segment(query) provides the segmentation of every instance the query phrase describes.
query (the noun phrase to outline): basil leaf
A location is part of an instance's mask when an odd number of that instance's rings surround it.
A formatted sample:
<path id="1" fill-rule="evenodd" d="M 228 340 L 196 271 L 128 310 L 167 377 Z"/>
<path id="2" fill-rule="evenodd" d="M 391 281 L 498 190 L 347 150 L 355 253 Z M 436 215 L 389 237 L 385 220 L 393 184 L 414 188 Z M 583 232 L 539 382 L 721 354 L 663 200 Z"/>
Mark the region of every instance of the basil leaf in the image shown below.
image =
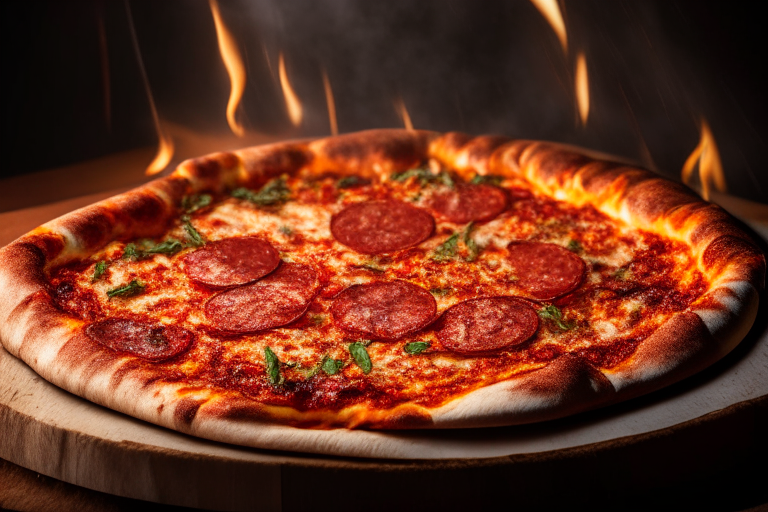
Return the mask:
<path id="1" fill-rule="evenodd" d="M 321 370 L 329 375 L 334 375 L 339 372 L 344 365 L 343 360 L 338 360 L 325 356 L 322 361 L 320 365 Z M 370 359 L 369 362 L 370 365 Z"/>
<path id="2" fill-rule="evenodd" d="M 232 191 L 231 195 L 236 198 L 243 199 L 261 206 L 270 206 L 284 203 L 290 199 L 290 190 L 287 185 L 284 175 L 270 181 L 261 188 L 258 192 L 254 192 L 244 187 L 238 188 Z"/>
<path id="3" fill-rule="evenodd" d="M 195 247 L 199 247 L 204 246 L 206 242 L 202 235 L 198 232 L 191 222 L 191 220 L 187 215 L 182 217 L 183 226 L 191 245 Z"/>
<path id="4" fill-rule="evenodd" d="M 476 174 L 469 183 L 474 185 L 485 184 L 497 186 L 505 179 L 501 176 L 495 175 L 484 175 Z"/>
<path id="5" fill-rule="evenodd" d="M 211 204 L 212 200 L 212 195 L 207 194 L 192 195 L 184 196 L 181 203 L 182 209 L 187 213 L 191 213 L 202 208 L 207 206 Z"/>
<path id="6" fill-rule="evenodd" d="M 578 253 L 583 251 L 583 246 L 576 240 L 571 239 L 567 245 L 567 249 L 573 252 Z"/>
<path id="7" fill-rule="evenodd" d="M 458 249 L 459 233 L 455 233 L 435 249 L 432 255 L 432 260 L 439 262 L 443 262 L 451 259 L 455 257 Z"/>
<path id="8" fill-rule="evenodd" d="M 541 318 L 549 320 L 555 323 L 560 330 L 565 331 L 572 329 L 575 325 L 572 323 L 567 324 L 562 321 L 562 314 L 559 308 L 553 305 L 549 305 L 544 308 L 538 311 L 538 313 Z"/>
<path id="9" fill-rule="evenodd" d="M 269 378 L 270 382 L 273 386 L 278 386 L 283 384 L 284 380 L 280 370 L 280 361 L 276 355 L 269 346 L 266 346 L 264 350 L 267 374 Z"/>
<path id="10" fill-rule="evenodd" d="M 160 253 L 167 254 L 174 254 L 182 249 L 183 245 L 176 239 L 171 238 L 158 244 L 145 240 L 140 242 L 140 246 L 135 243 L 127 243 L 122 255 L 122 259 L 126 259 L 139 260 L 147 258 L 151 255 Z"/>
<path id="11" fill-rule="evenodd" d="M 148 254 L 174 254 L 184 248 L 180 241 L 170 238 L 164 241 L 149 248 L 144 251 Z"/>
<path id="12" fill-rule="evenodd" d="M 387 270 L 375 261 L 367 261 L 358 265 L 354 265 L 354 268 L 363 269 L 376 273 L 383 273 Z"/>
<path id="13" fill-rule="evenodd" d="M 355 342 L 349 345 L 348 349 L 356 363 L 362 370 L 366 374 L 370 373 L 372 369 L 372 362 L 363 342 Z"/>
<path id="14" fill-rule="evenodd" d="M 125 246 L 122 256 L 122 259 L 132 259 L 137 260 L 143 258 L 143 252 L 138 249 L 134 243 L 130 243 Z"/>
<path id="15" fill-rule="evenodd" d="M 145 290 L 145 286 L 139 279 L 134 279 L 127 284 L 107 291 L 107 296 L 110 298 L 118 296 L 127 297 L 136 295 L 143 292 Z"/>
<path id="16" fill-rule="evenodd" d="M 279 232 L 287 236 L 292 236 L 294 233 L 293 229 L 289 226 L 285 225 L 279 227 Z"/>
<path id="17" fill-rule="evenodd" d="M 107 269 L 109 265 L 109 263 L 105 261 L 100 261 L 95 264 L 94 273 L 92 277 L 92 282 L 99 280 L 103 275 Z"/>
<path id="18" fill-rule="evenodd" d="M 475 241 L 471 237 L 471 233 L 474 227 L 474 222 L 470 222 L 465 229 L 463 236 L 463 240 L 464 244 L 467 248 L 468 252 L 468 256 L 466 257 L 466 261 L 471 262 L 476 260 L 481 250 Z"/>
<path id="19" fill-rule="evenodd" d="M 433 295 L 438 296 L 446 296 L 452 294 L 454 290 L 451 288 L 433 288 L 429 290 Z"/>
<path id="20" fill-rule="evenodd" d="M 342 178 L 337 182 L 336 187 L 338 189 L 342 189 L 353 188 L 368 185 L 371 181 L 368 179 L 352 175 L 354 176 L 347 176 Z"/>
<path id="21" fill-rule="evenodd" d="M 426 342 L 410 342 L 405 345 L 404 350 L 407 353 L 412 355 L 421 353 L 430 347 L 430 343 Z"/>
<path id="22" fill-rule="evenodd" d="M 451 188 L 454 188 L 454 182 L 450 174 L 445 171 L 441 171 L 437 174 L 432 173 L 429 169 L 423 167 L 421 168 L 416 168 L 397 173 L 394 173 L 389 176 L 392 181 L 404 182 L 411 178 L 416 178 L 418 181 L 421 187 L 431 184 L 442 184 Z"/>
<path id="23" fill-rule="evenodd" d="M 309 316 L 309 322 L 313 325 L 320 325 L 324 323 L 326 319 L 326 315 L 322 314 L 312 314 L 310 315 Z"/>

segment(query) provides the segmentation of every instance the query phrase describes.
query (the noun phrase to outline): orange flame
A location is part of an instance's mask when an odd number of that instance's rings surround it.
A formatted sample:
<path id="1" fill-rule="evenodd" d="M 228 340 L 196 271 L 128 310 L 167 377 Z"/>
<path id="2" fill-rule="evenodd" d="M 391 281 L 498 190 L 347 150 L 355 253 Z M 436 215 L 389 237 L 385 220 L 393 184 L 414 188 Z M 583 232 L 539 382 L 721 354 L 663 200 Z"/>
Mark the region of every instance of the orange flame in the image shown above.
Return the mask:
<path id="1" fill-rule="evenodd" d="M 303 110 L 300 102 L 292 87 L 287 75 L 283 53 L 279 53 L 279 75 L 281 86 L 283 91 L 290 120 L 294 126 L 298 126 L 301 124 L 303 117 Z"/>
<path id="2" fill-rule="evenodd" d="M 557 35 L 563 48 L 563 50 L 567 55 L 568 51 L 567 34 L 565 24 L 557 0 L 530 0 L 547 20 Z"/>
<path id="3" fill-rule="evenodd" d="M 575 75 L 575 89 L 578 109 L 582 125 L 586 125 L 587 120 L 589 113 L 590 103 L 589 84 L 586 60 L 583 52 L 579 52 L 577 56 Z"/>
<path id="4" fill-rule="evenodd" d="M 409 114 L 402 99 L 403 98 L 398 97 L 393 101 L 395 109 L 397 113 L 403 121 L 404 127 L 408 130 L 413 130 L 413 125 Z"/>
<path id="5" fill-rule="evenodd" d="M 158 125 L 158 130 L 159 142 L 158 151 L 155 157 L 145 170 L 145 175 L 153 175 L 163 170 L 169 164 L 174 153 L 174 144 L 172 138 L 166 134 L 164 130 Z"/>
<path id="6" fill-rule="evenodd" d="M 208 0 L 214 20 L 221 57 L 230 78 L 231 90 L 226 111 L 227 121 L 233 133 L 241 138 L 245 132 L 241 123 L 236 120 L 236 113 L 245 88 L 246 76 L 244 64 L 236 43 L 233 37 L 224 24 L 222 20 L 217 0 Z"/>
<path id="7" fill-rule="evenodd" d="M 699 177 L 701 184 L 702 196 L 705 200 L 709 200 L 712 183 L 718 191 L 725 192 L 727 187 L 718 149 L 714 138 L 706 119 L 702 118 L 701 125 L 701 135 L 699 143 L 687 159 L 683 167 L 681 175 L 683 182 L 689 185 L 697 162 L 699 167 Z"/>
<path id="8" fill-rule="evenodd" d="M 332 136 L 338 135 L 338 130 L 335 103 L 333 93 L 326 71 L 323 68 L 322 72 L 322 76 L 324 87 L 328 111 L 330 127 Z"/>

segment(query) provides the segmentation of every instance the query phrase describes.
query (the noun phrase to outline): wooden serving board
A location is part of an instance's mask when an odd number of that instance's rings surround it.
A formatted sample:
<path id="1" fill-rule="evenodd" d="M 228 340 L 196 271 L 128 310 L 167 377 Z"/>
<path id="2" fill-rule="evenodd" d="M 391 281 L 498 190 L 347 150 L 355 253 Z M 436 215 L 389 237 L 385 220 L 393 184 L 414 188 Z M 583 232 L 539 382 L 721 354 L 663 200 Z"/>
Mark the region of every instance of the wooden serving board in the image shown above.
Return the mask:
<path id="1" fill-rule="evenodd" d="M 610 494 L 662 486 L 681 479 L 714 472 L 728 454 L 742 453 L 746 461 L 755 446 L 764 447 L 764 435 L 756 432 L 768 402 L 768 309 L 763 295 L 756 323 L 746 338 L 731 354 L 700 374 L 658 392 L 625 403 L 560 420 L 516 427 L 443 431 L 410 431 L 390 433 L 357 431 L 352 435 L 363 445 L 356 458 L 333 452 L 333 439 L 351 434 L 346 431 L 317 431 L 317 439 L 326 453 L 312 456 L 305 447 L 295 454 L 238 447 L 199 439 L 158 427 L 90 403 L 48 383 L 0 347 L 0 458 L 66 482 L 107 493 L 161 503 L 220 510 L 274 510 L 311 507 L 317 508 L 385 510 L 403 500 L 421 507 L 493 504 L 513 487 L 516 504 L 557 504 L 551 491 L 553 480 L 568 503 L 589 502 L 596 480 Z M 49 219 L 117 192 L 113 191 L 0 214 L 0 246 Z M 765 237 L 768 208 L 750 202 L 742 216 L 756 220 L 751 225 Z"/>

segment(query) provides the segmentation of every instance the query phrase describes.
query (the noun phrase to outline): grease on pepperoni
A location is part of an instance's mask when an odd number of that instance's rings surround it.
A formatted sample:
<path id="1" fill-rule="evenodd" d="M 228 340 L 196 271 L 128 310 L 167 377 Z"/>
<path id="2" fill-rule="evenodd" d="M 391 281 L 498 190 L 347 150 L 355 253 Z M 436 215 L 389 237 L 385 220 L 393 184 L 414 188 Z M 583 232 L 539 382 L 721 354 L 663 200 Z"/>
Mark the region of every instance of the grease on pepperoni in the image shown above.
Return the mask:
<path id="1" fill-rule="evenodd" d="M 87 336 L 111 349 L 135 355 L 151 361 L 159 361 L 171 358 L 187 350 L 194 340 L 193 333 L 178 326 L 144 322 L 119 318 L 113 318 L 90 324 L 86 329 Z"/>
<path id="2" fill-rule="evenodd" d="M 481 184 L 479 185 L 465 185 L 459 186 L 454 189 L 449 189 L 436 192 L 430 197 L 427 203 L 433 209 L 452 222 L 461 224 L 473 221 L 482 222 L 492 220 L 504 211 L 507 205 L 507 195 L 502 189 L 489 185 Z"/>
<path id="3" fill-rule="evenodd" d="M 464 354 L 488 352 L 513 347 L 530 339 L 538 331 L 539 321 L 538 315 L 534 309 L 524 301 L 509 297 L 493 297 L 468 300 L 451 307 L 442 315 L 436 334 L 441 343 L 446 349 Z"/>
<path id="4" fill-rule="evenodd" d="M 427 239 L 434 230 L 434 219 L 427 211 L 396 200 L 377 200 L 353 203 L 334 216 L 331 221 L 331 231 L 336 240 L 358 252 L 369 254 L 379 254 L 392 252 L 413 246 Z"/>
<path id="5" fill-rule="evenodd" d="M 581 283 L 586 272 L 586 265 L 580 257 L 572 252 L 556 244 L 536 242 L 513 242 L 508 245 L 508 259 L 518 280 L 514 283 L 536 299 L 545 300 L 552 299 L 566 294 L 576 289 Z"/>
<path id="6" fill-rule="evenodd" d="M 255 283 L 221 292 L 210 299 L 205 306 L 205 315 L 216 329 L 233 333 L 252 333 L 286 325 L 297 319 L 306 311 L 320 286 L 317 274 L 313 268 L 307 265 L 291 263 L 283 263 L 274 273 Z"/>
<path id="7" fill-rule="evenodd" d="M 273 271 L 280 262 L 279 253 L 271 244 L 257 237 L 251 236 L 245 236 L 225 239 L 209 243 L 203 247 L 187 255 L 184 259 L 184 271 L 193 280 L 212 287 L 227 287 L 243 285 L 258 280 Z"/>
<path id="8" fill-rule="evenodd" d="M 436 313 L 436 302 L 431 293 L 419 286 L 403 281 L 379 282 L 352 286 L 344 290 L 336 297 L 331 310 L 336 325 L 351 334 L 382 340 L 395 340 L 419 330 L 431 323 Z"/>

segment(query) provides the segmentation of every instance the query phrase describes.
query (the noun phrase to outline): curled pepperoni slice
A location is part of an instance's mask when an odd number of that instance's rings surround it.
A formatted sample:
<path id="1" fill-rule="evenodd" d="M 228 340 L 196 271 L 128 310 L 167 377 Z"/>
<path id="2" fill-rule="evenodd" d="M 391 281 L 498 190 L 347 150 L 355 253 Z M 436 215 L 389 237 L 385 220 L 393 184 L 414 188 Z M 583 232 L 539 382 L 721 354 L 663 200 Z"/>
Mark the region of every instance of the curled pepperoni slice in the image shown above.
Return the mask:
<path id="1" fill-rule="evenodd" d="M 331 231 L 336 240 L 358 252 L 369 254 L 378 254 L 396 251 L 418 244 L 428 238 L 434 230 L 434 218 L 424 210 L 396 200 L 378 200 L 354 203 L 335 215 L 331 221 Z"/>
<path id="2" fill-rule="evenodd" d="M 187 350 L 194 340 L 194 335 L 189 331 L 178 326 L 157 324 L 118 318 L 112 318 L 91 324 L 86 329 L 86 333 L 91 339 L 117 351 L 129 353 L 151 361 L 159 361 L 171 358 Z"/>
<path id="3" fill-rule="evenodd" d="M 555 298 L 570 292 L 577 288 L 583 280 L 586 270 L 586 266 L 583 260 L 572 252 L 556 244 L 535 242 L 513 242 L 508 245 L 508 257 L 517 279 L 515 284 L 525 290 L 534 298 L 544 300 Z"/>
<path id="4" fill-rule="evenodd" d="M 419 330 L 431 323 L 436 313 L 436 302 L 432 295 L 425 289 L 404 281 L 393 281 L 351 286 L 343 291 L 336 297 L 331 310 L 336 325 L 347 332 L 361 336 L 384 340 L 395 340 Z"/>
<path id="5" fill-rule="evenodd" d="M 224 239 L 213 242 L 187 255 L 184 259 L 185 266 L 184 271 L 192 280 L 214 287 L 228 287 L 246 284 L 259 279 L 273 271 L 280 262 L 279 253 L 271 244 L 257 237 L 251 236 Z"/>
<path id="6" fill-rule="evenodd" d="M 494 219 L 507 208 L 507 195 L 502 189 L 488 185 L 481 184 L 479 185 L 468 185 L 460 186 L 452 190 L 441 191 L 434 194 L 428 201 L 429 206 L 452 222 L 457 223 L 466 223 L 470 221 L 486 221 Z"/>
<path id="7" fill-rule="evenodd" d="M 283 263 L 274 273 L 255 283 L 221 292 L 210 299 L 205 306 L 205 315 L 218 330 L 235 333 L 251 333 L 285 325 L 297 319 L 306 311 L 320 286 L 316 272 L 309 265 Z"/>
<path id="8" fill-rule="evenodd" d="M 436 335 L 445 348 L 460 353 L 477 353 L 488 352 L 518 345 L 532 337 L 538 329 L 539 321 L 536 311 L 524 301 L 509 297 L 493 297 L 469 300 L 453 306 L 442 315 Z"/>

